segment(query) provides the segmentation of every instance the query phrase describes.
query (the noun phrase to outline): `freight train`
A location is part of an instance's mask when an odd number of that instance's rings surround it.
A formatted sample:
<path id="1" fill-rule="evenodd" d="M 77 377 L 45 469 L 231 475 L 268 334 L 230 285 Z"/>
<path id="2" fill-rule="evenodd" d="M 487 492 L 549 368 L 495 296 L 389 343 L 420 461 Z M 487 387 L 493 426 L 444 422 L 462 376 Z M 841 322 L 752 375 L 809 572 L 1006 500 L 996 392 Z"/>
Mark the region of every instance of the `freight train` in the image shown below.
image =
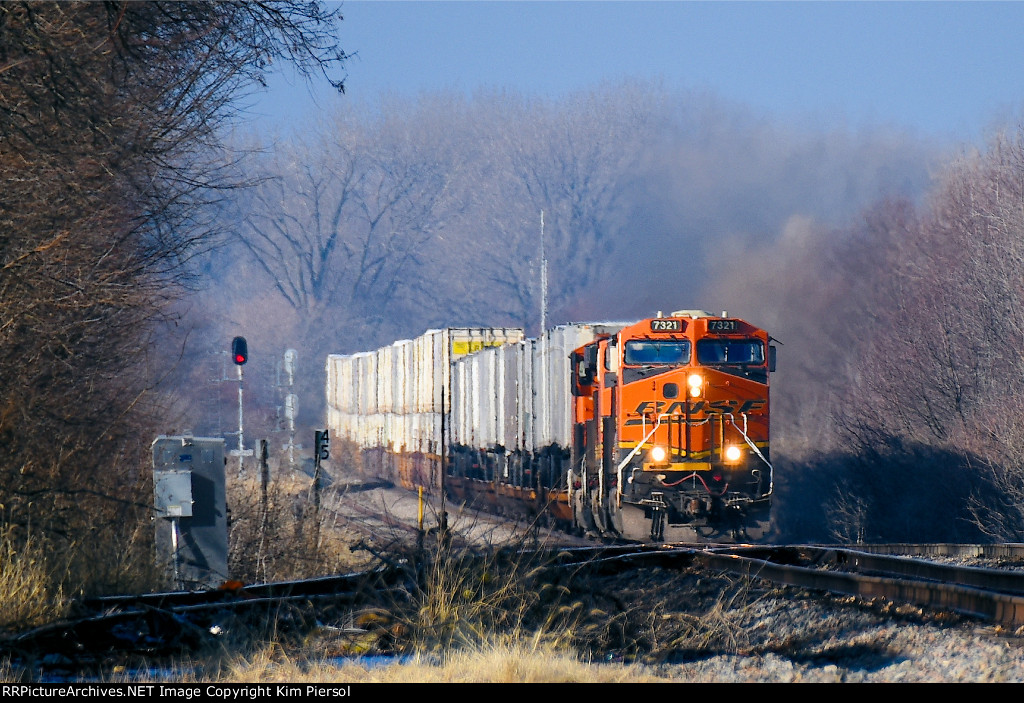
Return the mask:
<path id="1" fill-rule="evenodd" d="M 760 541 L 769 535 L 774 480 L 769 447 L 769 373 L 775 370 L 776 350 L 767 332 L 741 319 L 699 311 L 682 310 L 633 322 L 574 323 L 557 326 L 532 339 L 516 328 L 451 328 L 432 330 L 374 351 L 327 357 L 327 426 L 334 436 L 352 441 L 360 450 L 362 470 L 397 483 L 521 518 L 545 520 L 569 531 L 643 542 Z"/>

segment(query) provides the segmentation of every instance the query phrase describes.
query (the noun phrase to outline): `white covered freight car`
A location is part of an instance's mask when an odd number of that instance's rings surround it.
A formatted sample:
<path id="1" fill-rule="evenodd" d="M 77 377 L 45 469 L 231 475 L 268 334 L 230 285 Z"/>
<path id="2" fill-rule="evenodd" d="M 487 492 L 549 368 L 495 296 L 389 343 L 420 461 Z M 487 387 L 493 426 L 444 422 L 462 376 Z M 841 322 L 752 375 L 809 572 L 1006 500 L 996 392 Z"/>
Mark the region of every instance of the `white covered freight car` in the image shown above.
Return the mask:
<path id="1" fill-rule="evenodd" d="M 568 511 L 565 468 L 569 457 L 573 428 L 573 399 L 570 386 L 570 352 L 602 335 L 613 334 L 629 323 L 572 323 L 551 328 L 541 337 L 483 351 L 454 361 L 452 372 L 452 427 L 448 436 L 445 486 L 448 492 L 466 501 L 478 500 L 509 511 L 538 514 L 544 507 L 558 518 Z"/>
<path id="2" fill-rule="evenodd" d="M 438 473 L 443 436 L 450 411 L 450 374 L 452 361 L 482 349 L 518 342 L 523 339 L 523 330 L 516 328 L 447 328 L 431 330 L 412 340 L 401 340 L 378 350 L 347 355 L 328 355 L 326 362 L 327 427 L 335 437 L 353 442 L 361 451 L 364 469 L 410 486 L 439 483 Z"/>
<path id="3" fill-rule="evenodd" d="M 572 438 L 572 397 L 570 387 L 570 352 L 602 335 L 613 334 L 629 323 L 571 323 L 550 329 L 537 339 L 525 339 L 522 330 L 511 328 L 449 328 L 429 331 L 413 340 L 402 340 L 372 352 L 327 357 L 327 425 L 334 436 L 352 441 L 361 450 L 362 470 L 412 488 L 422 486 L 432 491 L 443 486 L 455 496 L 501 503 L 503 494 L 520 506 L 548 500 L 566 488 L 563 468 Z"/>

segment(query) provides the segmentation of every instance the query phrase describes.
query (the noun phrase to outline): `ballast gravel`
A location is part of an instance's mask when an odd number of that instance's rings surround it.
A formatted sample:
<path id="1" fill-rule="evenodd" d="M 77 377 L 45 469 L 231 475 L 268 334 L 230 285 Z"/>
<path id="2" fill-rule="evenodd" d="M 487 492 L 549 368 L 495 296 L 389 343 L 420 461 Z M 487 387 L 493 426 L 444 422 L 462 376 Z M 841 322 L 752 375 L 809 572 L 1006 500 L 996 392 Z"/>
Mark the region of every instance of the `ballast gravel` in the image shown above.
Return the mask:
<path id="1" fill-rule="evenodd" d="M 871 603 L 858 599 L 763 584 L 746 600 L 725 616 L 724 627 L 735 633 L 717 646 L 709 646 L 658 664 L 645 663 L 638 666 L 656 680 L 710 683 L 979 683 L 1024 682 L 1024 628 L 1016 633 L 977 619 L 931 611 L 913 606 L 883 602 Z M 664 602 L 665 587 L 676 594 L 706 592 L 708 601 L 692 603 L 691 615 L 715 611 L 716 577 L 708 575 L 649 579 L 627 577 L 610 588 L 634 604 L 657 592 L 652 602 Z M 408 495 L 394 490 L 372 491 L 371 503 L 384 504 L 391 515 L 413 514 L 415 503 Z M 476 515 L 470 523 L 482 531 L 489 520 Z M 721 576 L 722 590 L 735 581 Z M 468 518 L 456 514 L 452 524 Z M 495 538 L 488 532 L 486 542 Z M 613 652 L 608 660 L 618 660 Z"/>
<path id="2" fill-rule="evenodd" d="M 719 653 L 683 662 L 672 662 L 650 667 L 650 673 L 660 678 L 689 682 L 864 683 L 977 683 L 1024 682 L 1024 637 L 990 624 L 967 618 L 929 614 L 909 606 L 865 605 L 852 600 L 806 595 L 766 599 L 749 608 L 742 626 L 747 628 L 749 652 Z"/>

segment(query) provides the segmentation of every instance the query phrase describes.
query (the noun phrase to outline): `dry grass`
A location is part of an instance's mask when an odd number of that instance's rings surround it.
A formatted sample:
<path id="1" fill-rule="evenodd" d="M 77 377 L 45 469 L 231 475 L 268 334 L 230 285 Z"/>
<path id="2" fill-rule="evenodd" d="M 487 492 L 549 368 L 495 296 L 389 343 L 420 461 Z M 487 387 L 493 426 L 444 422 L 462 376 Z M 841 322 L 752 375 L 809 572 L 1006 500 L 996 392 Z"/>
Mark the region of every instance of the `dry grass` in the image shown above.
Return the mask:
<path id="1" fill-rule="evenodd" d="M 334 524 L 326 510 L 317 515 L 310 493 L 311 480 L 304 475 L 286 476 L 271 481 L 267 488 L 265 502 L 258 478 L 229 478 L 227 485 L 227 499 L 231 515 L 229 538 L 229 571 L 234 579 L 248 584 L 298 579 L 361 570 L 368 566 L 370 559 L 367 555 L 352 551 L 352 545 L 359 543 L 359 537 Z"/>
<path id="2" fill-rule="evenodd" d="M 654 662 L 705 655 L 709 653 L 744 650 L 750 645 L 746 626 L 751 608 L 761 596 L 749 579 L 703 574 L 698 570 L 681 573 L 659 569 L 645 569 L 601 577 L 584 579 L 579 590 L 586 601 L 590 613 L 575 645 L 593 653 L 604 652 L 625 658 Z"/>
<path id="3" fill-rule="evenodd" d="M 443 652 L 468 646 L 476 647 L 495 633 L 519 632 L 529 625 L 533 611 L 543 602 L 555 595 L 549 584 L 539 584 L 539 566 L 521 558 L 504 559 L 495 554 L 484 557 L 465 551 L 455 553 L 439 550 L 428 558 L 409 562 L 419 571 L 410 606 L 402 611 L 402 623 L 409 633 L 410 647 L 418 652 Z"/>
<path id="4" fill-rule="evenodd" d="M 259 683 L 488 682 L 635 682 L 660 681 L 647 665 L 748 649 L 749 606 L 757 599 L 749 582 L 661 569 L 640 569 L 614 575 L 582 568 L 572 573 L 550 567 L 525 551 L 496 551 L 486 555 L 442 550 L 412 556 L 405 562 L 413 579 L 405 590 L 378 601 L 377 607 L 323 610 L 315 615 L 281 611 L 289 626 L 279 630 L 277 617 L 245 629 L 227 627 L 235 633 L 201 661 L 175 666 L 182 680 Z M 392 663 L 360 659 L 362 654 L 401 655 Z M 128 675 L 116 669 L 107 681 Z"/>
<path id="5" fill-rule="evenodd" d="M 392 663 L 336 656 L 347 652 L 330 637 L 313 637 L 300 649 L 275 644 L 227 660 L 216 673 L 210 670 L 210 680 L 227 682 L 410 683 L 633 683 L 667 681 L 647 665 L 684 660 L 718 653 L 747 651 L 750 643 L 746 632 L 752 603 L 757 597 L 748 581 L 663 573 L 637 573 L 613 576 L 579 574 L 570 587 L 543 581 L 541 568 L 534 565 L 522 580 L 516 580 L 503 568 L 493 569 L 494 562 L 478 562 L 475 568 L 468 559 L 456 566 L 449 564 L 415 600 L 382 612 L 381 631 L 395 632 L 395 623 L 401 623 L 398 649 L 408 653 Z M 633 581 L 633 593 L 621 586 L 628 580 Z"/>
<path id="6" fill-rule="evenodd" d="M 61 557 L 69 563 L 66 583 L 77 585 L 73 590 L 78 596 L 86 593 L 96 595 L 151 592 L 161 581 L 154 556 L 154 538 L 153 523 L 144 514 L 138 522 L 127 524 L 115 529 L 101 528 L 91 530 L 63 548 Z"/>
<path id="7" fill-rule="evenodd" d="M 35 626 L 61 617 L 66 611 L 68 605 L 64 596 L 63 578 L 59 578 L 53 565 L 47 558 L 47 551 L 44 545 L 30 536 L 22 540 L 16 539 L 11 529 L 7 528 L 0 532 L 0 620 L 0 629 L 13 630 Z"/>
<path id="8" fill-rule="evenodd" d="M 474 647 L 451 652 L 442 659 L 419 655 L 391 664 L 369 666 L 356 660 L 346 663 L 289 659 L 273 648 L 262 651 L 248 658 L 238 658 L 228 666 L 220 682 L 272 683 L 276 682 L 321 683 L 632 683 L 666 681 L 649 673 L 641 665 L 619 664 L 594 664 L 572 653 L 535 640 L 506 640 L 499 638 Z"/>
<path id="9" fill-rule="evenodd" d="M 725 588 L 698 612 L 686 612 L 660 607 L 652 614 L 650 623 L 651 637 L 650 658 L 660 660 L 682 652 L 695 653 L 714 651 L 740 651 L 748 648 L 749 640 L 746 629 L 747 612 L 752 603 L 750 592 L 750 582 L 742 579 L 733 582 L 729 588 Z"/>

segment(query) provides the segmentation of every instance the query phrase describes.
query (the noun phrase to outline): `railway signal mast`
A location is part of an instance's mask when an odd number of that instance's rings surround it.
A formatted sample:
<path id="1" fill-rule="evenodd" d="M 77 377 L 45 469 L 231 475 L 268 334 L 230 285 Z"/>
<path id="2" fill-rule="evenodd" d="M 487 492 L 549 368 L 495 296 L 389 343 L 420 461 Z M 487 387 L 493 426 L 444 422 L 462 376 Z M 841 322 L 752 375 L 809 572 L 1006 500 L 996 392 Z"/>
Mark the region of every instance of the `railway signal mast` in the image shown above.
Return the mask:
<path id="1" fill-rule="evenodd" d="M 287 422 L 289 435 L 288 442 L 282 446 L 288 451 L 290 469 L 294 470 L 295 466 L 294 449 L 302 449 L 302 444 L 295 444 L 295 423 L 298 412 L 298 397 L 293 391 L 297 360 L 297 350 L 289 349 L 284 352 L 283 366 L 286 377 L 286 382 L 284 386 L 287 390 L 284 401 L 284 417 Z"/>
<path id="2" fill-rule="evenodd" d="M 544 225 L 544 211 L 541 209 L 540 218 L 540 271 L 541 299 L 540 322 L 540 332 L 538 337 L 543 337 L 546 327 L 547 299 L 547 260 L 545 254 Z"/>
<path id="3" fill-rule="evenodd" d="M 230 456 L 237 456 L 239 461 L 238 472 L 240 477 L 243 472 L 243 457 L 253 455 L 253 450 L 244 450 L 243 421 L 243 367 L 248 359 L 247 343 L 245 337 L 237 336 L 232 339 L 231 357 L 237 368 L 239 386 L 238 391 L 238 418 L 239 422 L 238 437 L 238 449 L 229 451 Z"/>

